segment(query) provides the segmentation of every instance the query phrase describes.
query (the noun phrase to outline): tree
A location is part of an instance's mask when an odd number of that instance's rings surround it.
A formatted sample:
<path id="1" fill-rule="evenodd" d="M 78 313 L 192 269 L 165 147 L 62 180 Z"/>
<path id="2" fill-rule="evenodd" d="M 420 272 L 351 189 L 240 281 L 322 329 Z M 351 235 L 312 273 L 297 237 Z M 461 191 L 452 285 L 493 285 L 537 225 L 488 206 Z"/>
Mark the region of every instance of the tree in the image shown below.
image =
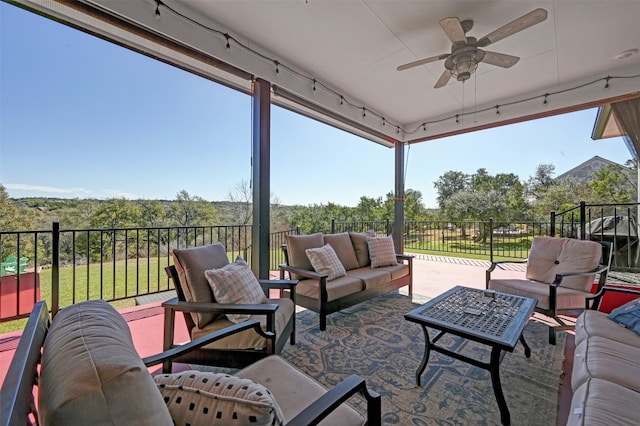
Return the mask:
<path id="1" fill-rule="evenodd" d="M 606 166 L 597 170 L 594 174 L 593 178 L 589 184 L 597 199 L 596 202 L 603 203 L 628 203 L 637 198 L 637 167 L 631 168 L 629 163 L 633 164 L 633 160 L 629 160 L 626 167 L 615 164 Z"/>
<path id="2" fill-rule="evenodd" d="M 505 198 L 498 192 L 494 190 L 484 191 L 463 190 L 457 192 L 447 199 L 444 209 L 447 217 L 452 220 L 456 221 L 471 220 L 480 220 L 485 221 L 491 218 L 502 220 L 508 207 Z"/>
<path id="3" fill-rule="evenodd" d="M 438 193 L 437 200 L 439 207 L 443 208 L 447 199 L 457 192 L 469 188 L 469 177 L 468 175 L 458 171 L 449 171 L 438 178 L 434 185 Z"/>
<path id="4" fill-rule="evenodd" d="M 175 225 L 186 227 L 201 225 L 209 226 L 214 224 L 218 216 L 218 213 L 213 204 L 198 196 L 192 196 L 184 189 L 177 193 L 175 201 L 171 205 L 169 212 L 169 216 Z"/>
<path id="5" fill-rule="evenodd" d="M 528 179 L 525 185 L 526 189 L 526 196 L 536 199 L 539 199 L 543 197 L 545 191 L 556 183 L 553 177 L 555 166 L 551 164 L 539 164 L 536 169 L 535 174 Z"/>

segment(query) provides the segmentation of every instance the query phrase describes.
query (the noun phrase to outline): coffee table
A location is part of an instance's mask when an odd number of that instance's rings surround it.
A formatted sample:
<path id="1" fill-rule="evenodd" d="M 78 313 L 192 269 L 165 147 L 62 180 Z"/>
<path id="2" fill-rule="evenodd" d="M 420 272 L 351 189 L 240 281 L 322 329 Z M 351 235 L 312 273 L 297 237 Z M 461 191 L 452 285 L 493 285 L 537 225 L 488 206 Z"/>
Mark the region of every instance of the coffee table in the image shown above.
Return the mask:
<path id="1" fill-rule="evenodd" d="M 519 340 L 523 345 L 526 357 L 530 358 L 530 349 L 523 337 L 522 333 L 536 305 L 536 301 L 530 298 L 460 286 L 456 286 L 419 307 L 405 314 L 405 319 L 418 324 L 422 327 L 425 338 L 425 351 L 421 362 L 416 372 L 416 382 L 420 387 L 420 377 L 426 367 L 431 349 L 472 365 L 489 371 L 495 396 L 500 410 L 502 425 L 510 425 L 510 415 L 501 386 L 499 371 L 499 365 L 505 350 L 512 353 Z M 435 344 L 447 332 L 491 347 L 491 355 L 488 363 L 449 350 Z M 437 329 L 437 333 L 431 340 L 428 328 Z"/>

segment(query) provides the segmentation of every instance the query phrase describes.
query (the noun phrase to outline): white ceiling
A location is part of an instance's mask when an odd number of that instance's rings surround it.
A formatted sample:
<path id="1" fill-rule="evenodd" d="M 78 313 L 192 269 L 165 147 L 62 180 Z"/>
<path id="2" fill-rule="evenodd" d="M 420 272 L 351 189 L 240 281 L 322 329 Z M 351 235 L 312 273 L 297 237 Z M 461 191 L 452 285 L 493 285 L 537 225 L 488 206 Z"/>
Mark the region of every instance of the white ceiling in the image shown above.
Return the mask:
<path id="1" fill-rule="evenodd" d="M 633 93 L 640 94 L 640 52 L 625 59 L 615 59 L 617 54 L 628 49 L 640 49 L 640 0 L 557 0 L 553 1 L 499 0 L 293 0 L 285 1 L 245 0 L 241 1 L 161 0 L 159 21 L 155 19 L 156 0 L 88 0 L 83 3 L 149 31 L 271 82 L 296 96 L 273 96 L 274 103 L 297 110 L 389 146 L 396 140 L 414 142 L 573 109 L 577 105 L 591 105 Z M 444 69 L 443 60 L 399 72 L 396 66 L 426 57 L 450 52 L 451 43 L 438 23 L 441 18 L 453 16 L 474 21 L 474 26 L 468 34 L 478 38 L 537 8 L 544 8 L 549 14 L 545 21 L 493 44 L 485 49 L 520 57 L 520 61 L 509 70 L 481 63 L 475 75 L 463 85 L 452 79 L 445 88 L 432 88 Z M 241 90 L 248 90 L 250 83 L 245 79 L 210 66 L 199 65 L 155 43 L 146 42 L 85 15 L 88 10 L 72 10 L 67 1 L 17 0 L 53 16 L 181 66 L 195 69 L 201 74 Z M 228 50 L 224 33 L 232 37 Z M 606 76 L 628 78 L 611 78 L 606 89 Z M 275 59 L 281 64 L 276 72 Z"/>

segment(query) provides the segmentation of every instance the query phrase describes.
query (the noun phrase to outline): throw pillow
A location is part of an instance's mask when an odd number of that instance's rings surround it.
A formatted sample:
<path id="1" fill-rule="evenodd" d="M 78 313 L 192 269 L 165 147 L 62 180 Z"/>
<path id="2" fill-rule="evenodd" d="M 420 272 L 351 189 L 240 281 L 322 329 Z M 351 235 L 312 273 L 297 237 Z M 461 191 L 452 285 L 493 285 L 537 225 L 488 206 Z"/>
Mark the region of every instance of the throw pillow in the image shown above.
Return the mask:
<path id="1" fill-rule="evenodd" d="M 306 253 L 312 266 L 316 272 L 328 275 L 327 280 L 331 281 L 335 279 L 346 275 L 346 271 L 333 248 L 328 243 L 322 247 L 318 248 L 311 248 L 306 250 Z"/>
<path id="2" fill-rule="evenodd" d="M 239 256 L 234 263 L 231 263 L 218 269 L 205 270 L 205 276 L 213 292 L 215 299 L 218 303 L 247 304 L 257 304 L 266 303 L 266 297 L 258 281 L 246 262 Z M 239 323 L 249 319 L 250 314 L 226 314 L 229 320 L 235 323 Z"/>
<path id="3" fill-rule="evenodd" d="M 348 270 L 359 268 L 359 265 L 352 241 L 348 232 L 333 234 L 328 234 L 324 235 L 324 243 L 331 245 L 339 259 L 347 271 Z"/>
<path id="4" fill-rule="evenodd" d="M 179 373 L 158 375 L 154 379 L 164 399 L 175 425 L 283 425 L 283 414 L 273 395 L 266 387 L 251 380 L 222 373 L 204 372 L 190 370 Z"/>
<path id="5" fill-rule="evenodd" d="M 608 316 L 608 318 L 629 329 L 640 335 L 640 298 L 627 302 L 627 303 L 613 310 Z"/>
<path id="6" fill-rule="evenodd" d="M 396 265 L 397 261 L 394 244 L 391 237 L 375 237 L 371 238 L 368 238 L 367 241 L 372 268 Z"/>

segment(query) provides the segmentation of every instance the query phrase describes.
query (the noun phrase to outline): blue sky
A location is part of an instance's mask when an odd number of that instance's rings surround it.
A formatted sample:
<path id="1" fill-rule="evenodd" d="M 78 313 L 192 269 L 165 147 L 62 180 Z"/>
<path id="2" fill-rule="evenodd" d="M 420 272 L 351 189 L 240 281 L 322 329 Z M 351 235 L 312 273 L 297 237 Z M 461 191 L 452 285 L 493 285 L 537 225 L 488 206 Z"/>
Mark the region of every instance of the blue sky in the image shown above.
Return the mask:
<path id="1" fill-rule="evenodd" d="M 0 180 L 11 197 L 114 198 L 173 199 L 181 189 L 210 201 L 224 201 L 237 184 L 251 179 L 251 101 L 247 96 L 7 4 L 0 1 Z M 453 170 L 471 174 L 484 167 L 490 174 L 514 173 L 525 181 L 541 163 L 554 164 L 557 176 L 596 155 L 622 164 L 631 157 L 621 138 L 593 141 L 590 137 L 597 110 L 585 111 L 412 145 L 407 153 L 406 188 L 422 191 L 425 206 L 436 207 L 436 194 L 433 184 L 443 173 Z M 283 205 L 334 203 L 355 207 L 361 196 L 383 197 L 394 189 L 394 150 L 385 147 L 273 106 L 271 130 L 271 192 Z"/>

